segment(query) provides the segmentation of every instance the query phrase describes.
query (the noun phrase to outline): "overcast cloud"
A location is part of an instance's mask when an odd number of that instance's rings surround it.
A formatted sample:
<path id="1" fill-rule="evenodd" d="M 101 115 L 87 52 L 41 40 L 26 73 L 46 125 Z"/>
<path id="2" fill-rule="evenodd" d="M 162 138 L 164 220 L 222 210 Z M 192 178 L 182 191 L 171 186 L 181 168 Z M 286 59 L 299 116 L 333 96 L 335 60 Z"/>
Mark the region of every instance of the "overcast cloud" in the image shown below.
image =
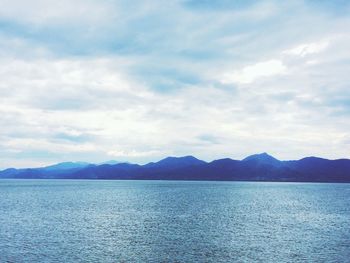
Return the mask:
<path id="1" fill-rule="evenodd" d="M 240 159 L 252 153 L 267 152 L 281 159 L 296 159 L 311 155 L 329 158 L 350 158 L 350 33 L 350 6 L 347 1 L 298 0 L 282 1 L 128 1 L 70 0 L 65 1 L 37 0 L 0 0 L 0 168 L 13 167 L 32 167 L 64 161 L 80 161 L 99 162 L 111 159 L 142 163 L 168 156 L 194 155 L 206 160 L 228 157 Z"/>

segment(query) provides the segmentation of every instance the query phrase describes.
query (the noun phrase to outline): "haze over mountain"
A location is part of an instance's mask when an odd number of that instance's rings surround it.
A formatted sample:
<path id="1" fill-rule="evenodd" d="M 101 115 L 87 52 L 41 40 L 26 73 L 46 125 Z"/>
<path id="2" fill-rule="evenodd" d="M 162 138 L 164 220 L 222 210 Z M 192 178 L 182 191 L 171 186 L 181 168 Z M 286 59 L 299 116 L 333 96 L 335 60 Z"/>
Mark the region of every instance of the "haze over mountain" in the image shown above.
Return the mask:
<path id="1" fill-rule="evenodd" d="M 250 155 L 242 160 L 224 159 L 215 160 L 211 162 L 206 162 L 198 159 L 192 156 L 176 157 L 168 157 L 157 162 L 153 162 L 143 165 L 133 164 L 129 163 L 103 164 L 98 165 L 80 162 L 76 163 L 68 162 L 41 168 L 16 169 L 12 168 L 4 170 L 0 172 L 0 178 L 35 179 L 122 179 L 145 180 L 215 180 L 238 181 L 270 181 L 293 182 L 350 182 L 350 160 L 346 159 L 331 160 L 315 157 L 307 157 L 300 160 L 285 161 L 281 161 L 266 153 Z"/>
<path id="2" fill-rule="evenodd" d="M 79 168 L 83 168 L 91 164 L 87 163 L 88 162 L 63 162 L 54 165 L 48 166 L 41 168 L 47 171 L 52 170 L 67 170 Z"/>

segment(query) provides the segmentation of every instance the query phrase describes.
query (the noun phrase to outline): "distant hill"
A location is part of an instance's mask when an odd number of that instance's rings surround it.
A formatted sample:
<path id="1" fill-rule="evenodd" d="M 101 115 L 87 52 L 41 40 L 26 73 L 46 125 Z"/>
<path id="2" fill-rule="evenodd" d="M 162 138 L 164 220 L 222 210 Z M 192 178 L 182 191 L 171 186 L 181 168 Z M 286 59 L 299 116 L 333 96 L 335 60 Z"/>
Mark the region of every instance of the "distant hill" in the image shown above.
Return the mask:
<path id="1" fill-rule="evenodd" d="M 149 168 L 154 167 L 158 167 L 158 168 L 162 167 L 171 168 L 177 168 L 191 166 L 201 165 L 207 163 L 192 156 L 185 156 L 183 157 L 168 157 L 157 162 L 152 162 L 145 165 L 143 166 Z"/>
<path id="2" fill-rule="evenodd" d="M 279 160 L 266 153 L 262 153 L 249 156 L 242 160 L 233 160 L 228 158 L 216 160 L 208 163 L 192 156 L 176 157 L 168 157 L 157 162 L 153 162 L 143 165 L 127 163 L 120 163 L 112 161 L 97 165 L 80 162 L 75 163 L 71 162 L 62 163 L 46 167 L 26 169 L 15 169 L 11 168 L 0 172 L 0 178 L 27 178 L 84 179 L 120 179 L 143 180 L 215 180 L 238 181 L 267 181 L 290 182 L 350 182 L 350 160 L 346 159 L 332 160 L 324 159 L 316 157 L 307 157 L 300 160 L 284 161 Z"/>
<path id="3" fill-rule="evenodd" d="M 41 168 L 42 169 L 44 169 L 48 171 L 57 170 L 66 170 L 79 168 L 83 168 L 88 166 L 92 164 L 84 162 L 63 162 L 61 163 L 60 163 L 53 165 Z"/>
<path id="4" fill-rule="evenodd" d="M 106 161 L 98 164 L 101 165 L 105 164 L 114 165 L 120 163 L 119 161 L 113 160 L 108 160 L 110 161 Z"/>

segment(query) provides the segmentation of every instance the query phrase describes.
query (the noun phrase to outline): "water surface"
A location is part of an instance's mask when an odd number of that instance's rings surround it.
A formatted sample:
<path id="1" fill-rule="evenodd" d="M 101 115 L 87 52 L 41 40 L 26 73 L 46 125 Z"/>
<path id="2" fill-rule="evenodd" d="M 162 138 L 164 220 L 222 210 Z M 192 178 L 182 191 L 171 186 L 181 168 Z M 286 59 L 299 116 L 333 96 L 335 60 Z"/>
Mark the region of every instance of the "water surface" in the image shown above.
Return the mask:
<path id="1" fill-rule="evenodd" d="M 0 180 L 0 262 L 350 262 L 350 184 L 274 183 L 160 181 L 103 181 L 71 180 Z"/>

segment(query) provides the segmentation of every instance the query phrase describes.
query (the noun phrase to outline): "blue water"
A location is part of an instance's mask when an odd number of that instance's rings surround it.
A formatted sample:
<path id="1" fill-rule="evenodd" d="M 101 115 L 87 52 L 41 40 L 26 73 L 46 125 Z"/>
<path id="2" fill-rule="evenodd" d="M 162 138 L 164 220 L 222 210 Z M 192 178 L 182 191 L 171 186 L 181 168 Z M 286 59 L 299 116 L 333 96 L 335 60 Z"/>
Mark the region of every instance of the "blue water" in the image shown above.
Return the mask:
<path id="1" fill-rule="evenodd" d="M 62 180 L 0 180 L 0 262 L 350 262 L 350 184 L 272 183 L 157 181 L 96 181 Z"/>

